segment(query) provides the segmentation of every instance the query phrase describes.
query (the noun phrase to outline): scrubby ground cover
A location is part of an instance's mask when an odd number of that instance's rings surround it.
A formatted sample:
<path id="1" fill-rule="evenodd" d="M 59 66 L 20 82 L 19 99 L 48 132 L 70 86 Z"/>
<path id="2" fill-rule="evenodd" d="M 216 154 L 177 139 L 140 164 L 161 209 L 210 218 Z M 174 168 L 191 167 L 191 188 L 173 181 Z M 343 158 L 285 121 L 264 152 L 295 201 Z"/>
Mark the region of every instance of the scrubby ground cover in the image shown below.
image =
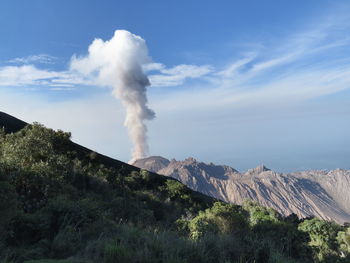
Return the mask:
<path id="1" fill-rule="evenodd" d="M 350 262 L 350 231 L 348 227 L 314 218 L 299 220 L 294 214 L 284 219 L 275 211 L 248 201 L 242 206 L 223 203 L 190 190 L 178 181 L 151 173 L 117 164 L 106 165 L 100 162 L 97 154 L 93 152 L 80 152 L 76 147 L 72 147 L 69 133 L 48 129 L 38 124 L 32 124 L 15 133 L 6 134 L 3 129 L 0 134 L 0 262 L 55 263 L 102 262 L 184 262 L 188 263 L 207 262 L 284 262 Z"/>

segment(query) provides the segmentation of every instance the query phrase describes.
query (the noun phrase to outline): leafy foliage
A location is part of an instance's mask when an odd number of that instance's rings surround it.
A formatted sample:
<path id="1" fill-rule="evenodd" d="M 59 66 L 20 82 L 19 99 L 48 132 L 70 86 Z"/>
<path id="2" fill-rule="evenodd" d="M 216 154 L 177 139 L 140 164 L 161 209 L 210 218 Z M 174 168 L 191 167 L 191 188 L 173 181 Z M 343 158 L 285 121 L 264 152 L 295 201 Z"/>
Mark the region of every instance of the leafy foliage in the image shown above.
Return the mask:
<path id="1" fill-rule="evenodd" d="M 168 178 L 116 162 L 103 163 L 103 157 L 93 152 L 78 148 L 71 142 L 69 133 L 48 129 L 39 124 L 29 125 L 16 133 L 5 134 L 4 129 L 0 131 L 0 262 L 55 263 L 106 262 L 242 262 L 275 262 L 349 262 L 350 244 L 350 229 L 335 224 L 317 219 L 300 220 L 294 216 L 283 218 L 275 210 L 259 206 L 255 202 L 248 201 L 242 206 L 223 203 L 193 191 L 174 179 Z"/>
<path id="2" fill-rule="evenodd" d="M 339 231 L 337 237 L 337 242 L 338 242 L 340 246 L 340 250 L 344 257 L 348 257 L 350 260 L 350 229 L 349 227 L 345 229 L 343 230 L 345 231 Z"/>
<path id="3" fill-rule="evenodd" d="M 222 202 L 215 202 L 213 206 L 205 210 L 204 212 L 200 211 L 198 216 L 197 216 L 188 222 L 188 228 L 190 232 L 190 236 L 196 239 L 201 237 L 209 233 L 213 233 L 230 234 L 235 235 L 240 234 L 247 230 L 247 216 L 242 207 L 230 204 L 226 204 Z"/>
<path id="4" fill-rule="evenodd" d="M 266 223 L 272 223 L 277 222 L 281 220 L 281 216 L 278 213 L 278 212 L 270 208 L 259 206 L 257 203 L 250 200 L 246 200 L 243 207 L 249 214 L 250 215 L 249 219 L 250 225 L 254 226 L 259 224 Z"/>
<path id="5" fill-rule="evenodd" d="M 322 262 L 335 262 L 335 261 L 339 254 L 339 246 L 337 238 L 338 233 L 343 229 L 338 225 L 332 222 L 325 221 L 315 218 L 303 221 L 299 226 L 299 230 L 300 230 L 309 234 L 310 240 L 309 244 L 313 249 L 313 251 L 317 259 Z"/>

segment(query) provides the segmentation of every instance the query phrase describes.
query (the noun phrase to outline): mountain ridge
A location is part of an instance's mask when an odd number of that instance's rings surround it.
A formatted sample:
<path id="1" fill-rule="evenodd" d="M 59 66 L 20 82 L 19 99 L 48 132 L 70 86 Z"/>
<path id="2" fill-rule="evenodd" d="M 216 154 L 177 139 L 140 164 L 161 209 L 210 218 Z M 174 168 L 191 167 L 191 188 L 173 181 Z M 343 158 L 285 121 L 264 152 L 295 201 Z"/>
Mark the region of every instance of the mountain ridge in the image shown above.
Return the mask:
<path id="1" fill-rule="evenodd" d="M 212 163 L 206 163 L 200 162 L 191 157 L 184 160 L 185 161 L 168 160 L 162 157 L 153 157 L 138 160 L 133 163 L 137 167 L 148 170 L 153 171 L 154 167 L 158 167 L 157 173 L 175 178 L 187 185 L 192 189 L 230 203 L 241 204 L 247 199 L 251 199 L 260 203 L 261 205 L 270 207 L 276 210 L 285 216 L 293 213 L 303 218 L 311 216 L 315 216 L 327 220 L 333 220 L 339 223 L 350 222 L 350 195 L 347 190 L 350 186 L 350 171 L 342 169 L 329 170 L 315 170 L 287 173 L 278 173 L 262 165 L 242 173 L 231 167 L 226 165 L 216 165 Z M 150 158 L 152 161 L 152 166 L 147 165 Z M 162 165 L 157 165 L 157 161 L 162 160 Z"/>

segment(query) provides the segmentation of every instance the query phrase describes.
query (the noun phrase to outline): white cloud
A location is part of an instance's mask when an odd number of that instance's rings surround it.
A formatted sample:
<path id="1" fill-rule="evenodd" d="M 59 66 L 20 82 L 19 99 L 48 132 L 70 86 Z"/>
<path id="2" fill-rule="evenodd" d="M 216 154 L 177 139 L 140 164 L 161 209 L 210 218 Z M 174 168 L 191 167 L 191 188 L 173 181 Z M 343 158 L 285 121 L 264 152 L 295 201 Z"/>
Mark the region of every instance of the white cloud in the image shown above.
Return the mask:
<path id="1" fill-rule="evenodd" d="M 157 71 L 161 70 L 165 68 L 165 65 L 161 63 L 150 63 L 143 65 L 143 70 L 146 72 L 153 71 Z"/>
<path id="2" fill-rule="evenodd" d="M 75 88 L 69 85 L 57 85 L 57 87 L 56 87 L 52 85 L 51 86 L 50 90 L 53 91 L 65 91 L 74 90 Z"/>
<path id="3" fill-rule="evenodd" d="M 288 101 L 289 96 L 301 100 L 337 92 L 344 89 L 349 88 L 348 70 L 350 66 L 349 58 L 344 51 L 341 58 L 332 55 L 339 48 L 347 48 L 350 43 L 350 38 L 340 37 L 349 31 L 349 26 L 344 25 L 343 20 L 331 19 L 304 32 L 294 33 L 284 40 L 265 48 L 259 48 L 248 53 L 241 54 L 242 59 L 226 63 L 226 67 L 207 65 L 194 65 L 182 64 L 171 67 L 161 63 L 153 62 L 148 58 L 143 59 L 143 70 L 147 73 L 153 87 L 171 87 L 184 85 L 187 81 L 191 80 L 191 84 L 202 87 L 193 91 L 186 89 L 176 89 L 175 94 L 172 93 L 172 89 L 163 89 L 165 94 L 164 101 L 175 103 L 174 106 L 168 105 L 169 108 L 182 108 L 183 104 L 176 98 L 181 95 L 183 100 L 195 95 L 196 102 L 187 103 L 188 107 L 205 107 L 216 103 L 220 105 L 243 102 L 247 103 L 257 101 L 259 96 L 272 101 L 277 98 Z M 40 69 L 33 65 L 13 66 L 0 67 L 0 86 L 8 86 L 43 85 L 55 88 L 67 88 L 82 85 L 102 85 L 101 80 L 94 72 L 99 69 L 101 60 L 97 61 L 92 54 L 87 62 L 82 58 L 72 57 L 70 69 L 60 72 Z M 44 60 L 46 55 L 39 55 L 15 60 L 24 62 Z M 102 40 L 96 39 L 89 49 L 91 54 L 103 44 Z M 105 55 L 106 62 L 114 51 L 110 49 Z M 79 72 L 74 69 L 79 68 Z"/>
<path id="4" fill-rule="evenodd" d="M 57 59 L 56 57 L 46 54 L 40 54 L 38 55 L 33 55 L 25 57 L 15 58 L 8 61 L 9 63 L 26 64 L 34 63 L 49 64 L 54 64 Z"/>
<path id="5" fill-rule="evenodd" d="M 21 66 L 6 66 L 0 68 L 0 86 L 13 86 L 36 85 L 46 85 L 49 80 L 55 78 L 59 78 L 62 74 L 61 72 L 57 72 L 45 70 L 41 70 L 32 65 L 25 65 Z"/>
<path id="6" fill-rule="evenodd" d="M 350 64 L 349 66 L 332 69 L 327 69 L 311 70 L 303 72 L 297 72 L 294 74 L 271 80 L 267 83 L 263 83 L 247 84 L 249 79 L 240 83 L 235 80 L 227 80 L 228 83 L 217 87 L 207 88 L 200 91 L 196 90 L 181 90 L 166 97 L 156 98 L 152 101 L 155 108 L 158 112 L 178 112 L 183 114 L 185 112 L 202 112 L 204 115 L 209 112 L 213 113 L 234 111 L 240 109 L 256 109 L 268 107 L 279 109 L 291 104 L 339 92 L 350 88 Z"/>
<path id="7" fill-rule="evenodd" d="M 20 66 L 8 66 L 0 67 L 0 86 L 32 86 L 55 87 L 59 86 L 62 87 L 73 87 L 79 85 L 96 85 L 96 80 L 87 77 L 81 74 L 75 72 L 65 71 L 52 71 L 45 69 L 40 69 L 33 65 L 24 65 Z"/>
<path id="8" fill-rule="evenodd" d="M 160 68 L 160 74 L 149 75 L 151 85 L 155 87 L 160 86 L 164 87 L 173 86 L 177 86 L 183 84 L 185 80 L 190 79 L 194 79 L 203 77 L 214 71 L 213 67 L 208 65 L 196 66 L 198 65 L 190 65 L 183 64 L 170 68 Z"/>
<path id="9" fill-rule="evenodd" d="M 87 58 L 78 59 L 73 56 L 72 60 L 71 67 L 68 71 L 52 71 L 38 68 L 34 65 L 8 66 L 0 67 L 0 86 L 23 86 L 27 85 L 50 86 L 70 86 L 83 85 L 108 86 L 106 81 L 102 81 L 100 76 L 93 73 L 97 66 L 89 69 L 93 64 L 90 60 L 88 64 L 85 60 Z M 207 65 L 198 66 L 181 64 L 171 68 L 166 68 L 163 64 L 157 63 L 151 63 L 149 64 L 145 64 L 143 68 L 145 72 L 158 71 L 158 74 L 153 74 L 149 75 L 149 78 L 153 87 L 161 86 L 164 87 L 175 86 L 183 84 L 188 79 L 198 79 L 211 73 L 214 72 L 214 67 Z M 75 70 L 79 67 L 79 71 Z"/>
<path id="10" fill-rule="evenodd" d="M 274 58 L 270 60 L 265 61 L 260 63 L 255 64 L 251 70 L 256 72 L 266 70 L 289 62 L 297 58 L 297 53 L 290 53 L 292 54 L 287 54 L 280 57 Z"/>
<path id="11" fill-rule="evenodd" d="M 286 40 L 264 48 L 254 48 L 251 55 L 238 51 L 227 55 L 243 58 L 235 61 L 218 61 L 216 65 L 177 65 L 170 67 L 164 64 L 144 62 L 143 69 L 149 76 L 152 86 L 170 87 L 184 85 L 188 80 L 199 89 L 156 89 L 150 92 L 150 104 L 158 113 L 158 119 L 150 124 L 151 152 L 156 153 L 153 148 L 168 152 L 169 157 L 173 157 L 177 146 L 179 152 L 189 154 L 203 145 L 202 152 L 215 149 L 217 153 L 229 156 L 234 148 L 237 154 L 250 143 L 253 151 L 260 142 L 274 143 L 276 139 L 284 140 L 289 128 L 296 132 L 307 125 L 291 121 L 284 115 L 288 110 L 288 105 L 300 105 L 303 101 L 339 92 L 350 88 L 350 52 L 340 52 L 342 57 L 336 56 L 338 48 L 349 47 L 350 38 L 343 38 L 347 30 L 337 36 L 332 22 L 309 31 L 289 36 Z M 19 95 L 7 96 L 1 93 L 0 99 L 1 109 L 9 113 L 29 121 L 40 121 L 51 127 L 71 131 L 78 142 L 109 155 L 128 160 L 130 145 L 122 125 L 124 114 L 120 105 L 102 91 L 106 96 L 76 98 L 58 103 L 45 102 L 39 98 L 26 97 L 21 99 Z M 98 79 L 93 73 L 100 65 L 94 61 L 85 64 L 83 59 L 72 57 L 72 67 L 64 71 L 53 71 L 42 69 L 30 64 L 26 65 L 0 67 L 0 86 L 32 86 L 45 86 L 54 91 L 68 90 L 80 85 L 98 85 Z M 16 58 L 10 63 L 34 63 L 40 61 L 39 57 Z M 273 119 L 278 114 L 283 121 L 280 125 L 273 121 L 267 126 L 264 117 Z M 262 127 L 274 133 L 273 138 L 263 131 Z M 326 111 L 339 105 L 333 101 Z M 300 108 L 291 106 L 291 115 Z M 80 74 L 74 70 L 79 61 Z M 265 157 L 266 149 L 261 149 L 261 155 Z M 240 137 L 244 143 L 233 140 Z M 325 138 L 336 137 L 326 134 Z M 223 151 L 222 147 L 231 148 Z M 305 118 L 305 123 L 311 119 Z M 97 40 L 96 45 L 102 44 Z M 333 120 L 331 115 L 328 120 Z"/>
<path id="12" fill-rule="evenodd" d="M 216 75 L 221 76 L 225 78 L 229 78 L 233 77 L 237 74 L 239 69 L 240 69 L 245 65 L 246 65 L 254 59 L 256 55 L 252 55 L 247 57 L 246 57 L 237 61 L 235 61 L 223 70 L 220 71 L 216 73 Z"/>

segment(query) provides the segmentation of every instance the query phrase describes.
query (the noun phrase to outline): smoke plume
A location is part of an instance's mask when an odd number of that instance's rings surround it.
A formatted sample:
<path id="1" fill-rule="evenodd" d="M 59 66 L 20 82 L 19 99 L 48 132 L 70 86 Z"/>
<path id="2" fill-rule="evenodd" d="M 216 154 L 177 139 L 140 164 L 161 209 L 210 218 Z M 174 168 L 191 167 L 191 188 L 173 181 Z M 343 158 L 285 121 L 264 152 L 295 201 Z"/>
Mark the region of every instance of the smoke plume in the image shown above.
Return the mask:
<path id="1" fill-rule="evenodd" d="M 71 63 L 71 69 L 80 72 L 84 77 L 88 76 L 97 84 L 103 86 L 109 86 L 113 88 L 113 95 L 120 99 L 126 110 L 126 116 L 124 124 L 128 129 L 129 135 L 134 147 L 131 162 L 137 159 L 143 158 L 148 155 L 147 128 L 144 121 L 153 119 L 155 114 L 147 105 L 146 87 L 150 85 L 149 80 L 143 70 L 142 66 L 151 62 L 145 41 L 141 37 L 124 30 L 117 30 L 111 40 L 105 41 L 96 38 L 89 47 L 87 56 L 80 58 L 73 57 Z"/>

